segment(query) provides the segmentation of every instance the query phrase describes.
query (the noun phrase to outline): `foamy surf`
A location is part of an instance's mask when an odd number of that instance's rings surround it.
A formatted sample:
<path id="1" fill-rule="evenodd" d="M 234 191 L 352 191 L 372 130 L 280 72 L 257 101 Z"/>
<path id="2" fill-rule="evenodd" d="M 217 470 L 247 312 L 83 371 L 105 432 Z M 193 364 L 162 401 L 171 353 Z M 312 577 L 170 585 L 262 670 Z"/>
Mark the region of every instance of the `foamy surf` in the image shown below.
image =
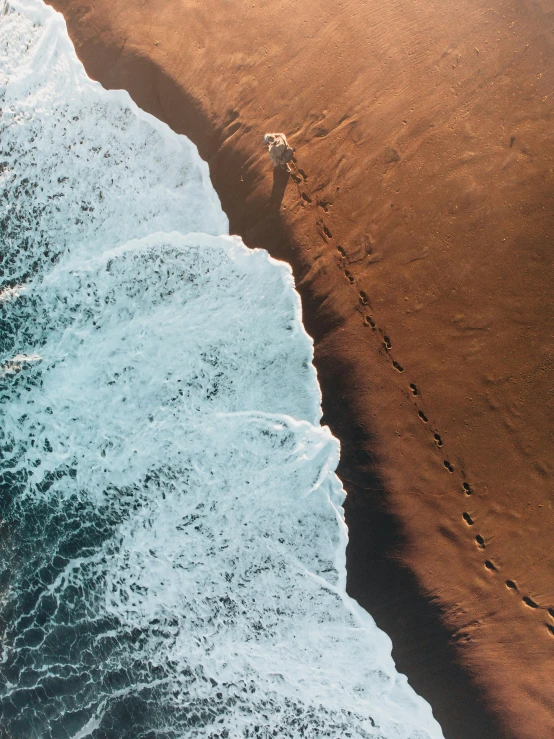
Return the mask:
<path id="1" fill-rule="evenodd" d="M 0 22 L 2 239 L 0 375 L 3 421 L 0 439 L 1 601 L 2 653 L 0 667 L 3 732 L 12 737 L 168 739 L 187 737 L 354 737 L 425 739 L 443 737 L 429 707 L 394 669 L 389 640 L 345 593 L 345 530 L 341 505 L 344 494 L 336 475 L 339 445 L 320 421 L 320 394 L 290 268 L 228 235 L 227 221 L 194 144 L 135 107 L 125 92 L 107 92 L 87 78 L 69 41 L 62 18 L 38 0 L 14 0 L 3 8 Z"/>

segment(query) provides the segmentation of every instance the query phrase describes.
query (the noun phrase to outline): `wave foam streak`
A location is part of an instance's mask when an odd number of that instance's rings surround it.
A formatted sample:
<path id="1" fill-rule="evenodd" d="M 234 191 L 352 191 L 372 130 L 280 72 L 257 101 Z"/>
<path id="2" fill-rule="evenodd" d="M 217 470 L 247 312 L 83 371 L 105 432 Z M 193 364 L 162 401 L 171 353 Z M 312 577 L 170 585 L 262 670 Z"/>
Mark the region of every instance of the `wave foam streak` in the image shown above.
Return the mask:
<path id="1" fill-rule="evenodd" d="M 388 639 L 345 593 L 343 491 L 334 473 L 339 447 L 321 421 L 319 389 L 289 267 L 225 234 L 228 224 L 194 145 L 136 108 L 125 93 L 106 92 L 86 78 L 69 42 L 62 19 L 38 0 L 16 0 L 3 8 L 0 30 L 1 162 L 0 394 L 4 411 L 0 441 L 0 625 L 2 632 L 0 691 L 5 735 L 46 739 L 176 739 L 182 737 L 350 737 L 420 739 L 443 736 L 428 707 L 394 670 Z"/>

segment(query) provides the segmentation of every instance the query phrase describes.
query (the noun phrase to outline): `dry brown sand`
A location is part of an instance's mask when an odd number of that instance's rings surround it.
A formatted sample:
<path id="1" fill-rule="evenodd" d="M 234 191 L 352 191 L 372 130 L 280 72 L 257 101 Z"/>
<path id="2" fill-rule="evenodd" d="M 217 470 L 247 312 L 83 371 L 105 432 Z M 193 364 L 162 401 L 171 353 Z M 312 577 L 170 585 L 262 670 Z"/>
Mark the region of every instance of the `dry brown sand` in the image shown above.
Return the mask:
<path id="1" fill-rule="evenodd" d="M 416 690 L 429 701 L 448 739 L 547 739 L 554 736 L 554 493 L 553 489 L 554 363 L 554 0 L 55 0 L 90 76 L 111 88 L 126 87 L 139 105 L 192 138 L 208 164 L 234 233 L 292 263 L 303 302 L 306 328 L 314 338 L 326 420 L 343 445 L 340 473 L 347 492 L 349 590 L 394 640 L 393 656 Z M 261 139 L 266 131 L 284 131 L 295 148 L 299 168 L 296 180 L 272 169 Z"/>

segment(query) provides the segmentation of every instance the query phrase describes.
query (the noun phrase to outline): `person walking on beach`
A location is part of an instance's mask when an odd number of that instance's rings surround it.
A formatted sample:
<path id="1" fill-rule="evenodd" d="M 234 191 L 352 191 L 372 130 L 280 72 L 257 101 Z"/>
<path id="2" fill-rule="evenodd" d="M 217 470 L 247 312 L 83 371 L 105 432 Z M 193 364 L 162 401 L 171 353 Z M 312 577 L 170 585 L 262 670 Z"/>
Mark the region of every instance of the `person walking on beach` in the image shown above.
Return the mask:
<path id="1" fill-rule="evenodd" d="M 289 164 L 293 157 L 293 150 L 288 144 L 285 134 L 281 133 L 269 133 L 264 136 L 264 141 L 268 148 L 269 154 L 275 168 L 279 167 L 290 173 L 291 171 Z"/>

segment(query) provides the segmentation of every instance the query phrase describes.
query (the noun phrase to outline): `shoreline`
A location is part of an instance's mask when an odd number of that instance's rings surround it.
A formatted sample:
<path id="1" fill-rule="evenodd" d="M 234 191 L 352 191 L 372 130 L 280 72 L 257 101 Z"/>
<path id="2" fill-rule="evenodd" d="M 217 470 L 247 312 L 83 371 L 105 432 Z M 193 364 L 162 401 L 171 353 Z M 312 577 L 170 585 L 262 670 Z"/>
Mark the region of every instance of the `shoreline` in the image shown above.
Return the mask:
<path id="1" fill-rule="evenodd" d="M 554 323 L 548 311 L 554 217 L 547 207 L 554 185 L 551 138 L 553 65 L 534 84 L 545 88 L 523 100 L 507 125 L 507 106 L 514 106 L 513 89 L 522 90 L 554 48 L 543 27 L 554 24 L 552 14 L 506 2 L 496 2 L 496 27 L 486 5 L 476 2 L 447 40 L 455 4 L 447 3 L 442 13 L 418 3 L 400 20 L 393 3 L 383 2 L 380 22 L 365 9 L 357 26 L 338 23 L 355 6 L 326 11 L 307 5 L 296 21 L 305 30 L 315 27 L 306 46 L 297 32 L 279 48 L 253 47 L 278 21 L 247 9 L 248 33 L 231 33 L 246 21 L 227 16 L 225 8 L 213 7 L 214 20 L 163 3 L 157 16 L 148 6 L 124 14 L 122 3 L 57 0 L 53 5 L 65 14 L 70 35 L 89 75 L 109 88 L 125 87 L 138 105 L 193 140 L 205 160 L 233 232 L 291 264 L 302 300 L 305 328 L 314 340 L 324 419 L 343 447 L 338 472 L 346 490 L 348 590 L 391 638 L 396 666 L 431 706 L 448 739 L 543 739 L 554 727 L 554 705 L 550 693 L 554 591 L 550 542 L 554 527 L 551 493 L 552 459 L 544 453 L 552 429 L 552 344 L 544 346 Z M 299 182 L 273 171 L 261 140 L 265 130 L 284 130 L 298 157 Z M 381 73 L 372 76 L 348 50 L 370 24 L 378 49 L 364 49 Z M 524 14 L 528 26 L 523 39 L 505 35 L 495 54 L 483 62 L 484 47 Z M 276 65 L 284 78 L 262 91 L 254 78 Z M 428 85 L 425 78 L 427 44 L 440 75 Z M 504 87 L 498 95 L 483 84 L 483 64 L 489 81 Z M 540 360 L 541 374 L 525 362 L 524 351 Z M 217 57 L 213 49 L 226 40 L 232 47 Z M 353 82 L 340 91 L 341 74 L 347 71 Z M 400 40 L 393 35 L 391 20 L 400 22 Z M 364 96 L 372 100 L 371 117 L 364 112 Z M 452 83 L 459 88 L 451 100 L 445 97 Z M 283 90 L 303 90 L 295 100 Z M 328 65 L 339 57 L 344 71 Z M 401 55 L 390 62 L 390 47 Z M 419 54 L 413 61 L 403 46 Z M 533 489 L 520 501 L 523 486 Z"/>

